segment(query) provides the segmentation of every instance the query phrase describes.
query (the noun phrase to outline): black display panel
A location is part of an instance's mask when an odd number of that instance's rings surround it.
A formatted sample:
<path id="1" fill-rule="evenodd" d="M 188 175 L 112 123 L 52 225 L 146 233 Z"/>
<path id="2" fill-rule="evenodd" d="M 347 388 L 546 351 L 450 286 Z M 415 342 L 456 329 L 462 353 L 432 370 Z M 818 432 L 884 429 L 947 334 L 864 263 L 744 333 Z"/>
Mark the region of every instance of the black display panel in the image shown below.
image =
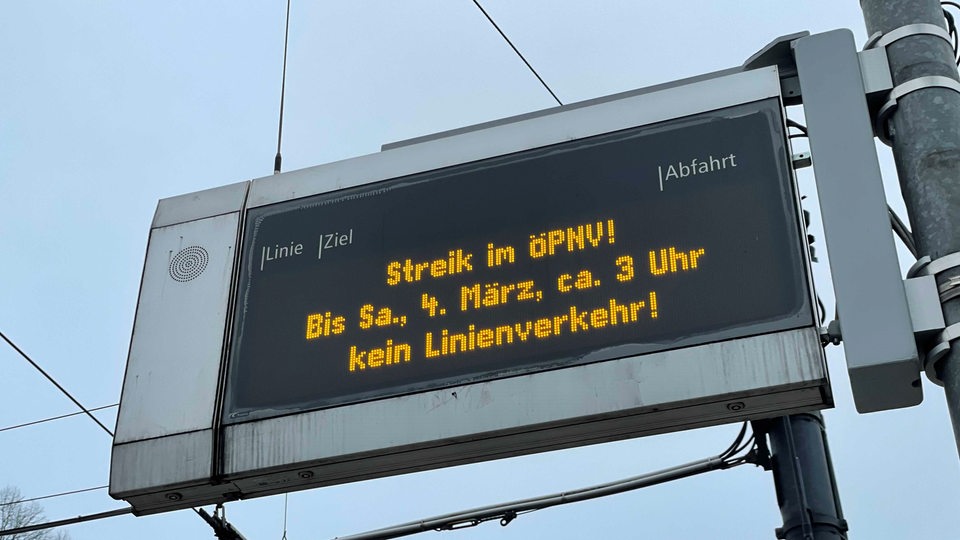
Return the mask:
<path id="1" fill-rule="evenodd" d="M 224 416 L 228 423 L 391 396 L 813 325 L 803 248 L 778 99 L 773 99 L 704 114 L 248 210 L 244 234 Z"/>

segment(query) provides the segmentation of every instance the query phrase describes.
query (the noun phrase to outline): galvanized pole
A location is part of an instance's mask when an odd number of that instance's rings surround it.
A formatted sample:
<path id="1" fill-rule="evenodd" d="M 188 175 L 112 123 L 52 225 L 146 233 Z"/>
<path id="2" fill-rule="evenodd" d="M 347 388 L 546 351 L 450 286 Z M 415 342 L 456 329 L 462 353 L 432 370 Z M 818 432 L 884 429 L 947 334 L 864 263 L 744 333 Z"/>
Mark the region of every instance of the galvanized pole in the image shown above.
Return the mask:
<path id="1" fill-rule="evenodd" d="M 843 517 L 828 447 L 823 419 L 818 411 L 776 418 L 759 424 L 769 437 L 771 457 L 770 464 L 773 473 L 778 502 L 784 525 L 776 530 L 776 538 L 786 540 L 846 540 L 847 525 Z"/>
<path id="2" fill-rule="evenodd" d="M 960 252 L 960 90 L 950 82 L 960 79 L 949 37 L 929 25 L 947 28 L 939 0 L 860 0 L 868 33 L 888 36 L 885 44 L 895 91 L 890 93 L 897 98 L 888 120 L 878 127 L 891 139 L 898 174 L 919 254 L 940 262 L 941 271 L 937 276 L 942 298 L 946 299 L 943 309 L 947 330 L 940 340 L 949 343 L 958 328 L 949 326 L 960 322 L 960 297 L 950 298 L 957 290 L 957 282 L 950 279 L 960 275 L 960 268 L 953 266 L 950 255 Z M 942 379 L 957 443 L 960 450 L 960 346 L 954 346 L 933 369 L 934 379 Z"/>

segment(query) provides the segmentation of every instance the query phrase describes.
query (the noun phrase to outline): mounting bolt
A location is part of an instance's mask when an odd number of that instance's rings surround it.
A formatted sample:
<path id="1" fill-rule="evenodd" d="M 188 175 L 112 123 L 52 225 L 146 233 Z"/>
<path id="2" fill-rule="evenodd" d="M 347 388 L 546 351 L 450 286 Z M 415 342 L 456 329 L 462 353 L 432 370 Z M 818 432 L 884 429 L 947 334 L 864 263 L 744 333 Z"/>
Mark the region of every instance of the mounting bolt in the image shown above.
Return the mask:
<path id="1" fill-rule="evenodd" d="M 746 405 L 742 402 L 732 402 L 727 404 L 727 409 L 731 411 L 740 411 L 746 408 Z"/>
<path id="2" fill-rule="evenodd" d="M 177 492 L 166 493 L 165 497 L 167 500 L 176 502 L 182 500 L 183 498 L 182 494 L 178 492 Z"/>
<path id="3" fill-rule="evenodd" d="M 298 473 L 299 478 L 304 479 L 309 479 L 313 477 L 314 477 L 314 472 L 310 471 L 302 471 Z"/>

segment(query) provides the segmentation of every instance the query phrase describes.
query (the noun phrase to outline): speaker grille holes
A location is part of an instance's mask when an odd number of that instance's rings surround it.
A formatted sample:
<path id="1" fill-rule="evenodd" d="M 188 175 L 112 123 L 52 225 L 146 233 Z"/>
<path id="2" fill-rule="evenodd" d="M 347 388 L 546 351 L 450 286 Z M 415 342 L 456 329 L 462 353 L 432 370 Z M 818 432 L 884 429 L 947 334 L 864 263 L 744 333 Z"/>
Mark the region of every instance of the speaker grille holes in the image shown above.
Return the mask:
<path id="1" fill-rule="evenodd" d="M 181 282 L 186 282 L 194 279 L 201 275 L 205 269 L 209 259 L 208 253 L 204 248 L 197 246 L 191 246 L 183 249 L 172 258 L 169 267 L 169 274 L 175 280 Z"/>

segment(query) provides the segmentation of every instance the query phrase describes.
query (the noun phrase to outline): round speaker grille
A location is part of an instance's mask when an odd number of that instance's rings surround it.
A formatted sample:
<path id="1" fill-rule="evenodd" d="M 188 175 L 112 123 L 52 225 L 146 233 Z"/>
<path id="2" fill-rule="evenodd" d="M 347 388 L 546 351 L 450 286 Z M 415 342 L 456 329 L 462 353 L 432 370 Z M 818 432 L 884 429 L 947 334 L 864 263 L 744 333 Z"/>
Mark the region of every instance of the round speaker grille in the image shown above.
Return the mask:
<path id="1" fill-rule="evenodd" d="M 181 282 L 186 282 L 194 279 L 201 275 L 205 269 L 209 259 L 208 253 L 204 248 L 197 246 L 191 246 L 183 249 L 173 257 L 170 263 L 169 270 L 170 276 L 175 280 Z"/>

